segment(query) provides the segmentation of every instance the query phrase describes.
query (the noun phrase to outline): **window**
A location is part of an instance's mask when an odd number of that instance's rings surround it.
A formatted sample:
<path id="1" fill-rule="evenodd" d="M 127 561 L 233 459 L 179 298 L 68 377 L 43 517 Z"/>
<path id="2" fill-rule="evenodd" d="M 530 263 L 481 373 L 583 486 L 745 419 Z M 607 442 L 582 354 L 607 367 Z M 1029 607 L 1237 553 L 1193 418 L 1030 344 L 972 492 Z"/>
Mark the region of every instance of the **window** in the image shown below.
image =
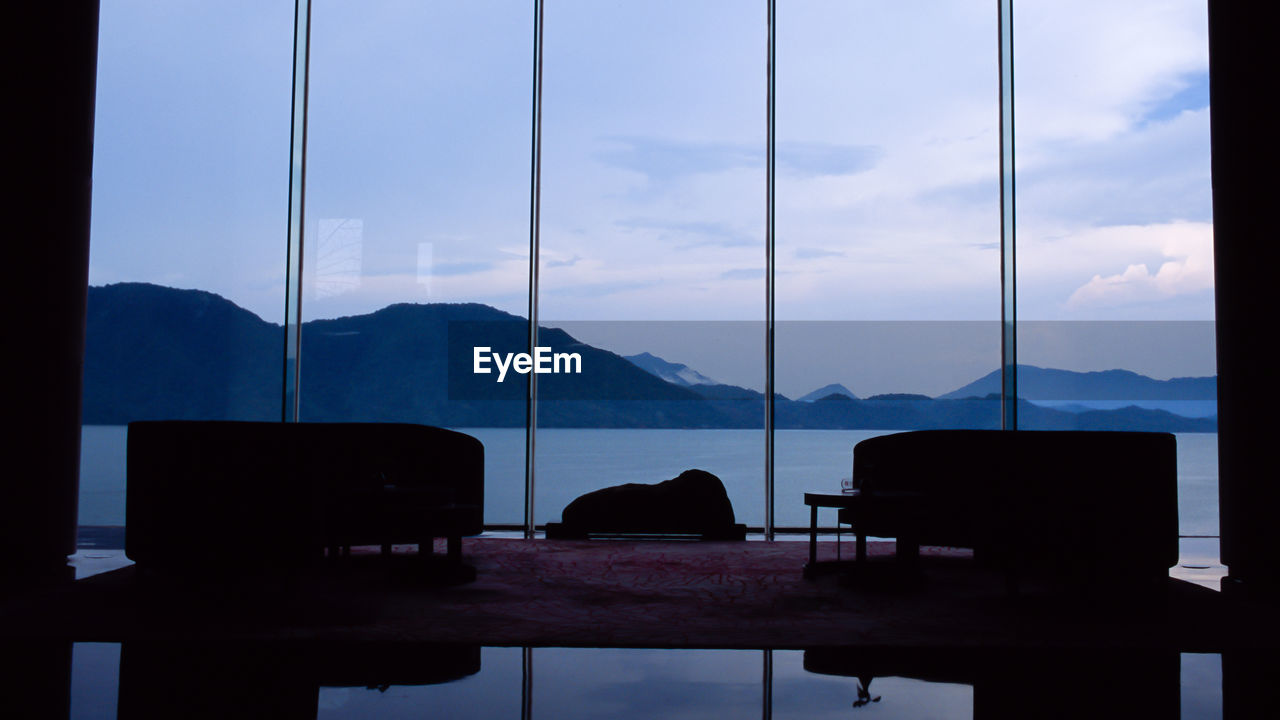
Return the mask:
<path id="1" fill-rule="evenodd" d="M 1203 2 L 1072 3 L 1030 0 L 1016 4 L 1015 26 L 1018 187 L 1018 345 L 1022 428 L 1074 427 L 1117 430 L 1164 430 L 1178 434 L 1180 531 L 1183 535 L 1218 535 L 1212 201 L 1210 177 L 1207 12 Z M 1184 556 L 1217 556 L 1216 546 L 1184 543 Z"/>
<path id="2" fill-rule="evenodd" d="M 423 423 L 461 430 L 479 438 L 486 448 L 486 522 L 516 524 L 522 521 L 525 447 L 523 383 L 507 379 L 494 397 L 449 382 L 468 367 L 449 367 L 452 336 L 495 347 L 524 344 L 528 295 L 529 71 L 532 44 L 530 4 L 511 0 L 459 3 L 350 3 L 316 0 L 311 6 L 306 202 L 303 260 L 300 419 L 306 421 L 390 421 Z"/>
<path id="3" fill-rule="evenodd" d="M 289 95 L 292 67 L 293 2 L 186 3 L 178 5 L 115 1 L 101 3 L 95 132 L 94 181 L 85 366 L 79 523 L 88 526 L 124 525 L 126 423 L 137 419 L 192 419 L 277 420 L 281 415 L 285 249 L 289 155 Z"/>
<path id="4" fill-rule="evenodd" d="M 779 3 L 777 107 L 777 312 L 776 367 L 778 393 L 775 475 L 779 526 L 808 526 L 802 492 L 824 487 L 835 490 L 837 479 L 851 474 L 851 447 L 861 439 L 898 430 L 959 427 L 1000 428 L 1000 402 L 968 396 L 962 389 L 1000 368 L 1000 225 L 998 67 L 995 51 L 996 17 L 988 6 L 965 2 L 934 3 L 927 14 L 908 4 L 808 1 Z"/>
<path id="5" fill-rule="evenodd" d="M 572 338 L 615 355 L 584 357 L 582 375 L 539 378 L 536 518 L 558 522 L 561 509 L 580 493 L 624 482 L 659 482 L 692 468 L 707 470 L 724 481 L 739 523 L 762 524 L 764 295 L 763 223 L 766 54 L 764 5 L 735 2 L 582 2 L 548 4 L 545 35 L 539 318 Z M 715 387 L 733 398 L 704 395 L 707 379 L 734 387 Z M 656 373 L 677 379 L 664 383 Z"/>
<path id="6" fill-rule="evenodd" d="M 85 400 L 81 523 L 123 525 L 124 423 L 140 418 L 286 418 L 283 308 L 302 301 L 299 419 L 421 422 L 461 429 L 485 442 L 488 523 L 521 526 L 528 488 L 536 488 L 535 523 L 551 522 L 575 495 L 611 484 L 660 481 L 697 466 L 724 480 L 740 522 L 756 527 L 805 525 L 799 493 L 849 475 L 852 444 L 875 433 L 929 427 L 1001 426 L 1001 145 L 1016 140 L 1018 398 L 1018 428 L 1164 429 L 1178 433 L 1183 535 L 1216 536 L 1216 425 L 1206 19 L 1203 2 L 1017 2 L 1013 136 L 1001 136 L 998 14 L 959 0 L 929 6 L 801 0 L 778 3 L 774 73 L 769 68 L 769 3 L 485 0 L 471 3 L 301 2 L 310 24 L 297 29 L 292 2 L 147 5 L 116 0 L 102 7 Z M 533 313 L 540 345 L 580 355 L 580 372 L 537 376 L 533 423 L 526 374 L 475 375 L 472 351 L 527 352 Z M 306 149 L 292 158 L 305 183 L 305 215 L 290 216 L 290 83 L 306 88 Z M 291 221 L 302 231 L 302 276 L 291 278 L 286 236 Z M 774 368 L 773 436 L 764 419 L 769 364 Z M 298 64 L 291 50 L 295 28 L 310 38 Z M 774 218 L 772 285 L 768 276 L 767 218 Z M 775 110 L 773 176 L 768 165 L 770 102 Z M 776 323 L 772 358 L 765 342 L 770 306 Z M 535 76 L 535 29 L 544 61 Z"/>

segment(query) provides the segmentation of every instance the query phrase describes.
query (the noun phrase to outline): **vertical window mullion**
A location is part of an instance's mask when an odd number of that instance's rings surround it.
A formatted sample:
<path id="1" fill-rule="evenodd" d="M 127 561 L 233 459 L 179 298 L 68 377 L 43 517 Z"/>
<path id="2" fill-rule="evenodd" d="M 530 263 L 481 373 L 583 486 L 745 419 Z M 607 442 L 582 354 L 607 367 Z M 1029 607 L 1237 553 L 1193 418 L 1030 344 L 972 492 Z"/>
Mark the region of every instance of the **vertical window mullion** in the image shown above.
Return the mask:
<path id="1" fill-rule="evenodd" d="M 528 322 L 529 354 L 534 355 L 538 342 L 538 306 L 540 235 L 542 108 L 543 0 L 534 0 L 534 34 L 531 160 L 530 199 L 530 233 Z M 535 530 L 535 488 L 537 393 L 536 373 L 527 373 L 526 424 L 526 446 L 524 532 L 526 538 L 532 538 Z"/>
<path id="2" fill-rule="evenodd" d="M 1001 233 L 1000 241 L 1002 305 L 1001 309 L 1002 345 L 1001 384 L 1002 429 L 1017 430 L 1017 363 L 1016 340 L 1016 235 L 1014 143 L 1014 89 L 1012 0 L 1000 0 L 998 8 L 999 48 L 1000 175 Z"/>
<path id="3" fill-rule="evenodd" d="M 288 233 L 286 262 L 284 339 L 285 343 L 284 364 L 282 376 L 282 422 L 299 421 L 299 397 L 302 284 L 303 239 L 306 186 L 306 141 L 311 6 L 309 0 L 296 0 L 295 7 L 293 75 L 293 90 L 291 120 Z"/>

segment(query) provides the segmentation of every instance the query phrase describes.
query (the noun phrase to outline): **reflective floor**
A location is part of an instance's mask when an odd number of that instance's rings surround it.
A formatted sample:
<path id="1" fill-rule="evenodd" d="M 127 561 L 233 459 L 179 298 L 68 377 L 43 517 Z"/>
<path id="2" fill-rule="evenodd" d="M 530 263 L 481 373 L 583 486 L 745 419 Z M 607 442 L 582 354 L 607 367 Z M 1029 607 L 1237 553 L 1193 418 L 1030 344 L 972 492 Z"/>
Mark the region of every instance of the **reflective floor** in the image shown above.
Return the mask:
<path id="1" fill-rule="evenodd" d="M 1214 590 L 1220 589 L 1220 583 L 1227 570 L 1219 560 L 1219 539 L 1215 538 L 1181 538 L 1179 563 L 1170 569 L 1170 576 L 1198 584 Z M 133 564 L 125 557 L 123 549 L 113 548 L 81 547 L 76 554 L 70 556 L 69 563 L 75 570 L 75 577 L 79 579 Z M 778 535 L 780 541 L 808 542 L 808 535 Z M 483 537 L 519 537 L 519 533 L 486 532 Z M 835 535 L 820 535 L 819 539 L 824 542 L 836 540 Z M 845 543 L 851 542 L 849 534 L 844 534 L 841 539 Z M 749 540 L 761 540 L 759 536 L 748 536 Z"/>
<path id="2" fill-rule="evenodd" d="M 1220 655 L 1144 653 L 1145 661 L 1116 676 L 1117 663 L 1076 653 L 1064 662 L 1039 654 L 1029 664 L 1052 671 L 1053 677 L 1036 677 L 1021 670 L 999 670 L 999 678 L 953 653 L 913 659 L 834 651 L 686 650 L 498 647 L 423 650 L 439 654 L 426 674 L 383 684 L 331 675 L 293 686 L 278 675 L 236 674 L 216 678 L 215 686 L 182 674 L 188 660 L 154 646 L 141 652 L 112 643 L 75 643 L 71 653 L 70 718 L 183 716 L 361 718 L 705 718 L 847 718 L 1124 717 L 1136 710 L 1148 718 L 1222 718 L 1222 668 Z M 202 656 L 191 668 L 205 667 L 211 659 L 222 667 L 238 658 Z M 244 657 L 241 669 L 257 667 L 252 658 Z"/>
<path id="3" fill-rule="evenodd" d="M 49 644 L 35 652 L 54 692 L 32 693 L 52 710 L 42 716 L 79 718 L 196 717 L 395 718 L 774 718 L 957 718 L 1090 717 L 1223 718 L 1223 655 L 1105 649 L 1008 653 L 980 649 L 937 651 L 896 649 L 734 650 L 416 646 L 389 658 L 379 650 L 278 648 L 231 641 L 211 646 L 153 639 L 149 642 Z M 1222 574 L 1216 539 L 1183 539 L 1180 562 L 1171 575 L 1216 589 Z M 70 560 L 80 578 L 130 564 L 119 549 L 83 548 Z"/>

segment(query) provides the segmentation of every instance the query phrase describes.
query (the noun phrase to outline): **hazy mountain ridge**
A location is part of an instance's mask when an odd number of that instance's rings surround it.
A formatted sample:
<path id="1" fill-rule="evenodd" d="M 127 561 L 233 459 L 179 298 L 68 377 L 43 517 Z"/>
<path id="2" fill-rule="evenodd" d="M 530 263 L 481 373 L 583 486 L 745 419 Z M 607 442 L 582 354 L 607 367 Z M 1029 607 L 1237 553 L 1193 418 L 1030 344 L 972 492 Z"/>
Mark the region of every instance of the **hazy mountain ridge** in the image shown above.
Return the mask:
<path id="1" fill-rule="evenodd" d="M 690 368 L 686 364 L 669 362 L 648 352 L 623 357 L 638 367 L 668 382 L 685 387 L 697 385 L 718 385 L 716 381 Z"/>
<path id="2" fill-rule="evenodd" d="M 1031 400 L 1063 401 L 1070 400 L 1216 400 L 1216 377 L 1177 378 L 1158 380 L 1127 370 L 1116 369 L 1103 371 L 1077 372 L 1019 364 L 1017 368 L 1019 397 Z M 968 397 L 983 397 L 1001 390 L 1001 370 L 995 370 L 987 375 L 954 391 L 942 395 L 937 399 L 958 399 Z"/>
<path id="3" fill-rule="evenodd" d="M 838 383 L 831 383 L 798 398 L 797 400 L 801 402 L 812 402 L 820 400 L 832 395 L 842 396 L 853 399 L 858 399 L 857 395 L 843 385 Z"/>
<path id="4" fill-rule="evenodd" d="M 83 419 L 86 424 L 120 424 L 139 419 L 280 419 L 283 402 L 284 327 L 268 322 L 212 293 L 136 283 L 89 287 Z M 526 320 L 479 303 L 392 305 L 369 314 L 302 323 L 301 417 L 308 421 L 404 421 L 456 427 L 519 427 L 525 423 L 526 376 L 509 373 L 504 382 L 472 372 L 472 347 L 484 344 L 501 353 L 526 351 Z M 638 367 L 633 360 L 580 342 L 560 329 L 541 329 L 540 344 L 582 355 L 582 374 L 539 374 L 538 422 L 542 427 L 673 428 L 763 428 L 764 395 L 751 389 L 721 384 L 676 384 Z M 951 397 L 988 379 L 984 378 L 942 398 L 897 394 L 860 399 L 833 392 L 810 403 L 775 395 L 775 423 L 778 428 L 890 429 L 999 427 L 999 396 Z M 1178 432 L 1216 431 L 1215 420 L 1183 418 L 1164 411 L 1133 408 L 1075 413 L 1036 406 L 1024 400 L 1019 403 L 1021 428 L 1162 430 Z"/>

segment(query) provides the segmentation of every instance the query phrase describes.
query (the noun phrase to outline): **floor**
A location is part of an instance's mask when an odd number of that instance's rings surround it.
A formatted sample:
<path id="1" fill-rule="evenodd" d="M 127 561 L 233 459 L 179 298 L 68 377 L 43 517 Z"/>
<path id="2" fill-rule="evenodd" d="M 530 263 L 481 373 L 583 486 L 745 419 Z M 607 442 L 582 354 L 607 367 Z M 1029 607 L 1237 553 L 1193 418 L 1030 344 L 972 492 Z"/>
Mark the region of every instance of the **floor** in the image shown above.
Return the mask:
<path id="1" fill-rule="evenodd" d="M 220 665 L 238 669 L 232 679 L 186 657 L 194 653 L 208 659 L 205 648 L 191 647 L 157 657 L 156 650 L 105 643 L 76 643 L 71 658 L 69 713 L 46 715 L 77 720 L 141 717 L 279 718 L 328 719 L 444 717 L 459 720 L 505 718 L 569 720 L 679 718 L 686 720 L 737 718 L 835 720 L 849 717 L 975 720 L 1041 718 L 1216 720 L 1223 717 L 1223 658 L 1217 655 L 1159 654 L 1140 657 L 1075 653 L 1058 663 L 1035 660 L 1040 676 L 1021 671 L 1002 685 L 977 671 L 971 656 L 939 661 L 855 666 L 856 657 L 841 658 L 797 650 L 687 650 L 485 647 L 458 652 L 454 677 L 398 672 L 373 678 L 332 666 L 294 679 L 259 667 L 249 683 L 245 671 L 261 665 L 252 649 L 214 656 Z M 300 693 L 287 691 L 298 679 L 307 683 Z M 281 707 L 280 696 L 292 697 L 296 708 Z M 425 649 L 441 667 L 448 657 Z"/>
<path id="2" fill-rule="evenodd" d="M 802 578 L 808 548 L 802 538 L 734 543 L 527 540 L 489 536 L 464 540 L 465 557 L 479 571 L 475 583 L 439 585 L 416 559 L 416 548 L 398 546 L 388 562 L 366 547 L 349 560 L 288 580 L 278 577 L 246 582 L 203 577 L 193 586 L 139 575 L 119 549 L 85 546 L 70 560 L 80 581 L 5 602 L 0 609 L 2 648 L 26 664 L 10 700 L 44 702 L 61 718 L 192 716 L 191 698 L 199 697 L 206 716 L 338 718 L 419 716 L 427 707 L 451 717 L 724 717 L 845 717 L 851 712 L 878 717 L 1133 717 L 1196 718 L 1247 717 L 1271 694 L 1280 634 L 1266 609 L 1242 605 L 1212 590 L 1221 574 L 1212 542 L 1183 541 L 1182 561 L 1159 593 L 1139 598 L 1106 587 L 1085 591 L 1032 578 L 1010 597 L 1000 575 L 976 566 L 968 550 L 927 549 L 918 574 L 897 574 L 888 543 L 872 543 L 869 573 Z M 835 543 L 826 537 L 819 557 L 835 557 Z"/>
<path id="3" fill-rule="evenodd" d="M 1170 577 L 1197 584 L 1212 590 L 1219 590 L 1221 581 L 1228 569 L 1219 561 L 1219 543 L 1217 538 L 1185 538 L 1180 541 L 1180 562 L 1170 569 Z M 75 578 L 81 579 L 127 566 L 133 563 L 126 557 L 123 549 L 113 545 L 123 543 L 123 533 L 109 533 L 104 547 L 82 547 L 73 555 L 69 557 L 69 563 L 75 570 Z M 840 538 L 830 535 L 819 536 L 828 549 L 834 548 L 837 541 L 845 554 L 850 551 L 849 538 L 847 534 Z M 483 537 L 499 539 L 517 539 L 521 537 L 519 533 L 507 532 L 487 532 Z M 807 536 L 795 535 L 784 535 L 777 538 L 779 542 L 807 542 Z M 748 540 L 763 541 L 763 537 L 749 535 Z M 399 547 L 398 552 L 405 552 L 410 549 Z"/>
<path id="4" fill-rule="evenodd" d="M 404 547 L 389 561 L 367 554 L 298 578 L 182 585 L 139 578 L 133 568 L 106 569 L 121 562 L 118 551 L 86 548 L 74 560 L 83 580 L 66 589 L 30 597 L 4 614 L 10 622 L 79 640 L 115 641 L 152 635 L 241 633 L 258 637 L 347 642 L 475 643 L 480 645 L 751 648 L 880 647 L 1061 646 L 1079 644 L 1125 647 L 1160 647 L 1189 652 L 1216 652 L 1224 647 L 1277 640 L 1251 624 L 1251 610 L 1227 611 L 1220 593 L 1174 578 L 1156 596 L 1134 597 L 1105 587 L 1083 590 L 1032 578 L 1011 597 L 1001 574 L 976 566 L 967 550 L 929 548 L 917 574 L 900 575 L 891 559 L 892 544 L 872 543 L 871 570 L 852 579 L 838 574 L 807 581 L 801 576 L 808 545 L 802 542 L 691 543 L 640 541 L 523 541 L 493 538 L 465 539 L 463 552 L 479 573 L 475 583 L 439 586 Z M 822 557 L 835 556 L 830 541 L 821 547 Z"/>

